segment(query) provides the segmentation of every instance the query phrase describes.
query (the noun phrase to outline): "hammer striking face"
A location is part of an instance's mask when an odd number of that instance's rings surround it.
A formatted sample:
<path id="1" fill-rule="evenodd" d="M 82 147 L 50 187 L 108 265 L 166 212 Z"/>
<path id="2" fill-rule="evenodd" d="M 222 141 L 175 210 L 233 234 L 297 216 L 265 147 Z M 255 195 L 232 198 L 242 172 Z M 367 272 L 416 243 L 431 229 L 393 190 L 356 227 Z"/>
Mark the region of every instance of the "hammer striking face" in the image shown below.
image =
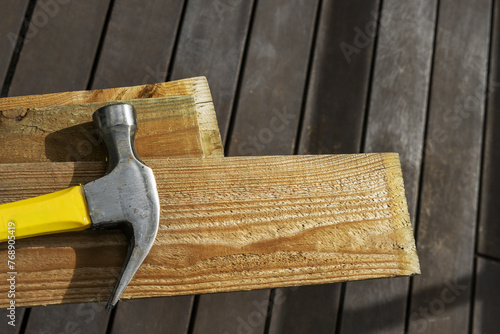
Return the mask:
<path id="1" fill-rule="evenodd" d="M 134 108 L 127 104 L 116 104 L 101 108 L 94 113 L 93 119 L 108 149 L 108 167 L 106 176 L 81 186 L 77 186 L 43 196 L 16 202 L 0 205 L 0 241 L 46 234 L 83 230 L 90 227 L 95 230 L 117 228 L 123 228 L 130 236 L 129 248 L 122 269 L 106 307 L 108 311 L 112 309 L 140 266 L 154 243 L 159 224 L 159 199 L 153 171 L 140 160 L 135 150 L 134 140 L 137 129 L 137 121 Z"/>

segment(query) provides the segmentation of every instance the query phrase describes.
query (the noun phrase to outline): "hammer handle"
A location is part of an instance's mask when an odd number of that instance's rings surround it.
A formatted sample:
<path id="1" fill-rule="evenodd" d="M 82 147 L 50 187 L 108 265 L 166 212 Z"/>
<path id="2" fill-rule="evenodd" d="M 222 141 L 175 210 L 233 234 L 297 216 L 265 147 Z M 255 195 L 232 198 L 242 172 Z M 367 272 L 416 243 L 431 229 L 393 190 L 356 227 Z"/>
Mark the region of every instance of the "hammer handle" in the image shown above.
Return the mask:
<path id="1" fill-rule="evenodd" d="M 91 222 L 84 193 L 83 186 L 79 185 L 49 194 L 15 202 L 0 205 L 0 242 L 16 239 L 48 234 L 83 230 L 91 227 Z"/>

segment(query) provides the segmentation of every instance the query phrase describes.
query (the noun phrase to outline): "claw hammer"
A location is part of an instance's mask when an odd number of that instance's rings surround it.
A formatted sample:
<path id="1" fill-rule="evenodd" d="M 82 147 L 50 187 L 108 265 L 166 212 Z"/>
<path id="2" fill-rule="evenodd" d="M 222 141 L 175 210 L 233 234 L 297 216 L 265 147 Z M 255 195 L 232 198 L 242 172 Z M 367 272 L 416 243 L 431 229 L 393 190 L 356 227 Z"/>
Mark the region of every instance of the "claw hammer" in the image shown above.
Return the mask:
<path id="1" fill-rule="evenodd" d="M 113 308 L 152 247 L 158 230 L 160 207 L 156 183 L 152 170 L 141 161 L 136 152 L 134 142 L 137 129 L 137 120 L 134 107 L 128 104 L 115 104 L 100 108 L 93 115 L 93 120 L 108 150 L 108 165 L 106 175 L 84 185 L 80 185 L 42 196 L 0 205 L 0 243 L 9 240 L 48 234 L 83 230 L 89 228 L 96 230 L 115 228 L 124 228 L 130 237 L 127 255 L 106 307 L 109 312 Z"/>

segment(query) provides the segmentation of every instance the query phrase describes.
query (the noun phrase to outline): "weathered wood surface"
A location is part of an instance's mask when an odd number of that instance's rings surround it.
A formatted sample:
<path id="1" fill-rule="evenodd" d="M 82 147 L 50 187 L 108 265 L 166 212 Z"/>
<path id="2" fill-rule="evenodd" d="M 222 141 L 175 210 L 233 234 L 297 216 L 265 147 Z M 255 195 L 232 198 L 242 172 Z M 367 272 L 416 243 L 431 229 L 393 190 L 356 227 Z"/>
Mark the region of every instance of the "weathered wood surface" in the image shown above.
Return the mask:
<path id="1" fill-rule="evenodd" d="M 485 106 L 491 14 L 491 1 L 477 1 L 473 4 L 468 1 L 447 1 L 439 1 L 439 8 L 434 56 L 424 163 L 417 232 L 417 243 L 422 266 L 422 275 L 413 279 L 411 303 L 409 311 L 409 333 L 469 333 L 476 227 L 478 209 L 479 181 L 482 148 L 484 107 Z M 462 287 L 451 303 L 448 298 L 443 300 L 443 290 L 451 284 Z M 438 309 L 434 300 L 441 301 Z"/>
<path id="2" fill-rule="evenodd" d="M 128 300 L 120 302 L 117 306 L 113 323 L 110 334 L 136 333 L 187 333 L 191 317 L 192 317 L 191 311 L 193 302 L 193 296 L 176 296 L 161 298 Z"/>
<path id="3" fill-rule="evenodd" d="M 124 299 L 157 296 L 229 291 L 331 282 L 414 274 L 420 272 L 407 209 L 398 155 L 388 154 L 287 157 L 237 157 L 233 158 L 145 160 L 155 172 L 162 209 L 160 227 L 155 245 L 123 295 Z M 16 302 L 19 306 L 106 300 L 125 255 L 127 239 L 119 233 L 86 232 L 18 240 L 16 252 L 18 277 Z M 104 173 L 105 163 L 83 162 L 75 163 L 0 164 L 1 203 L 39 195 L 95 179 Z M 3 297 L 0 304 L 6 305 L 9 300 Z"/>
<path id="4" fill-rule="evenodd" d="M 225 2 L 221 1 L 192 0 L 188 1 L 173 66 L 171 79 L 179 79 L 202 75 L 206 76 L 210 85 L 220 131 L 224 143 L 226 138 L 234 103 L 236 98 L 235 94 L 244 52 L 244 48 L 249 28 L 254 0 Z"/>
<path id="5" fill-rule="evenodd" d="M 102 50 L 92 85 L 93 89 L 149 84 L 166 81 L 167 77 L 167 71 L 171 62 L 172 53 L 181 16 L 184 0 L 149 0 L 146 5 L 140 5 L 134 0 L 117 0 L 114 4 L 104 40 Z M 195 77 L 202 74 L 199 72 L 182 78 Z"/>
<path id="6" fill-rule="evenodd" d="M 500 263 L 498 260 L 479 257 L 477 263 L 475 286 L 473 315 L 472 322 L 473 320 L 472 333 L 474 334 L 493 333 L 500 333 L 500 323 L 498 320 L 500 317 L 500 309 L 498 302 L 500 299 L 500 289 L 496 288 L 492 289 L 492 287 L 497 287 L 500 274 Z"/>
<path id="7" fill-rule="evenodd" d="M 363 152 L 382 152 L 387 151 L 396 152 L 400 154 L 411 221 L 415 222 L 418 195 L 419 190 L 429 85 L 430 81 L 436 11 L 436 1 L 414 2 L 405 2 L 386 0 L 382 5 L 379 30 L 377 36 L 376 56 L 374 66 L 364 147 Z M 370 333 L 399 334 L 405 331 L 407 301 L 409 289 L 409 278 L 399 278 L 346 283 L 340 334 Z"/>
<path id="8" fill-rule="evenodd" d="M 107 152 L 92 124 L 92 113 L 101 106 L 118 101 L 126 101 L 130 98 L 140 98 L 128 101 L 137 108 L 139 120 L 142 124 L 136 138 L 137 148 L 143 158 L 166 157 L 224 156 L 209 90 L 204 77 L 195 79 L 141 86 L 104 90 L 54 94 L 0 99 L 0 144 L 4 148 L 0 162 L 77 161 L 103 161 Z M 150 99 L 156 96 L 167 96 L 178 93 L 195 94 L 182 97 L 172 97 L 160 99 Z M 74 105 L 70 108 L 58 104 L 72 104 L 92 101 L 97 103 L 89 103 Z M 57 105 L 50 107 L 42 107 L 48 105 Z"/>
<path id="9" fill-rule="evenodd" d="M 307 71 L 318 6 L 318 1 L 295 0 L 289 1 L 272 0 L 263 2 L 258 2 L 248 47 L 246 63 L 242 79 L 241 88 L 229 145 L 228 155 L 252 155 L 289 154 L 293 153 L 295 139 L 301 111 L 302 99 L 305 89 Z M 304 47 L 297 48 L 297 44 Z"/>
<path id="10" fill-rule="evenodd" d="M 487 104 L 485 144 L 483 160 L 483 171 L 481 190 L 481 197 L 478 236 L 478 252 L 490 256 L 500 259 L 500 212 L 499 200 L 500 196 L 500 151 L 498 148 L 500 144 L 500 117 L 499 113 L 500 103 L 500 64 L 498 60 L 500 59 L 500 2 L 494 2 L 494 14 L 492 30 L 489 76 L 487 96 Z"/>
<path id="11" fill-rule="evenodd" d="M 29 27 L 9 91 L 10 96 L 77 90 L 86 88 L 88 82 L 91 75 L 91 69 L 98 47 L 101 33 L 103 29 L 110 0 L 90 0 L 88 1 L 55 1 L 50 3 L 40 1 L 36 3 Z"/>
<path id="12" fill-rule="evenodd" d="M 0 40 L 0 82 L 2 86 L 7 73 L 21 30 L 25 12 L 26 12 L 29 0 L 8 0 L 2 2 L 2 11 L 8 12 L 10 15 L 3 16 L 0 22 L 0 36 L 3 36 Z"/>

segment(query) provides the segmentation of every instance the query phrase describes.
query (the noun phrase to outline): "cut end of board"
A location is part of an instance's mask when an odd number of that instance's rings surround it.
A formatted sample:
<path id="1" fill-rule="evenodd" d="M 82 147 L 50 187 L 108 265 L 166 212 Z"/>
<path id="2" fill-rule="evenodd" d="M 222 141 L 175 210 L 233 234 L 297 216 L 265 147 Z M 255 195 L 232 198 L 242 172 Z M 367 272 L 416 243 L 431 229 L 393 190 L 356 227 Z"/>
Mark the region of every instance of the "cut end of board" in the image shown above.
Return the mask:
<path id="1" fill-rule="evenodd" d="M 402 170 L 398 153 L 387 153 L 380 156 L 383 160 L 387 177 L 388 188 L 390 193 L 390 206 L 394 216 L 395 227 L 400 226 L 399 230 L 396 227 L 394 232 L 396 245 L 401 248 L 402 252 L 401 264 L 406 268 L 401 268 L 409 271 L 409 275 L 416 275 L 421 273 L 412 224 L 411 224 L 405 192 Z"/>

